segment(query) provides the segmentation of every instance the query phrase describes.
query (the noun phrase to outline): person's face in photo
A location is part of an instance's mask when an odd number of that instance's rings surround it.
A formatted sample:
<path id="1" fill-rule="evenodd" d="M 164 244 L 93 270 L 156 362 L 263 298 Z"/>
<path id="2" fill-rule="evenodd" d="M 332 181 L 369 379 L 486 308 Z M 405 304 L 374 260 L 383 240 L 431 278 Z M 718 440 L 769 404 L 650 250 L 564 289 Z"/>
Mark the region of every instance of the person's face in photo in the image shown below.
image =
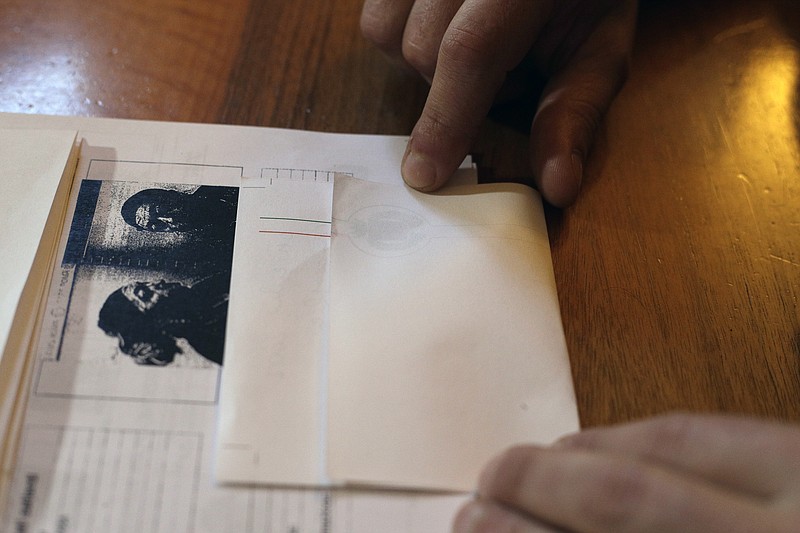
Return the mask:
<path id="1" fill-rule="evenodd" d="M 182 207 L 173 202 L 166 202 L 162 204 L 151 202 L 143 203 L 136 209 L 135 216 L 135 222 L 138 227 L 145 230 L 155 232 L 173 232 L 186 231 L 191 229 L 188 224 Z"/>
<path id="2" fill-rule="evenodd" d="M 141 312 L 147 312 L 157 305 L 162 298 L 167 298 L 172 291 L 178 287 L 183 287 L 183 284 L 172 282 L 172 283 L 162 280 L 158 282 L 137 282 L 126 286 L 121 289 L 123 295 Z"/>

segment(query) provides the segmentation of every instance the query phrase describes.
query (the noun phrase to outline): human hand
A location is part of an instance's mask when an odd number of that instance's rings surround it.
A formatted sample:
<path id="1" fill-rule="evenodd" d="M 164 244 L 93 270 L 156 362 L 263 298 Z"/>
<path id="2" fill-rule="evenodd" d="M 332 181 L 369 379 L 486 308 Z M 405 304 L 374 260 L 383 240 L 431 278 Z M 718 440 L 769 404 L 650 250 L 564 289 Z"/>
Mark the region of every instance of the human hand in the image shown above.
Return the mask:
<path id="1" fill-rule="evenodd" d="M 592 143 L 595 130 L 626 76 L 636 17 L 636 0 L 412 0 L 365 0 L 361 18 L 361 29 L 365 36 L 390 55 L 412 67 L 432 84 L 427 101 L 412 134 L 402 165 L 403 178 L 413 187 L 427 191 L 440 187 L 457 168 L 468 152 L 508 73 L 523 63 L 531 63 L 537 71 L 549 79 L 538 102 L 538 110 L 531 126 L 530 157 L 534 177 L 543 196 L 555 206 L 565 206 L 573 202 L 579 191 L 585 159 Z"/>
<path id="2" fill-rule="evenodd" d="M 548 448 L 525 446 L 512 448 L 488 464 L 480 479 L 477 498 L 463 507 L 456 517 L 454 528 L 455 533 L 564 531 L 579 532 L 793 532 L 800 531 L 800 427 L 734 416 L 668 415 L 633 423 L 589 430 L 565 438 Z"/>

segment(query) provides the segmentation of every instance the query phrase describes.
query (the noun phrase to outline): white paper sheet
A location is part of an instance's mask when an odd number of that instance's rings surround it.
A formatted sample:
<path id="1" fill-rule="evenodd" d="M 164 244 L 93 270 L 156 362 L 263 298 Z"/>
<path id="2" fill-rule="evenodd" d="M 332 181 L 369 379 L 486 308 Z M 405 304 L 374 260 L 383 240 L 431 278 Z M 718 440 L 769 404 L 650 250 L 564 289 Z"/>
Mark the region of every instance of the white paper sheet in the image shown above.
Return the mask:
<path id="1" fill-rule="evenodd" d="M 547 443 L 579 427 L 568 358 L 562 328 L 541 201 L 531 189 L 518 185 L 484 185 L 454 188 L 437 195 L 422 194 L 401 185 L 379 184 L 337 177 L 334 194 L 334 234 L 331 257 L 331 331 L 328 402 L 328 453 L 330 477 L 348 482 L 448 490 L 471 490 L 484 463 L 506 447 L 523 442 Z"/>
<path id="2" fill-rule="evenodd" d="M 0 133 L 0 163 L 4 178 L 3 193 L 0 197 L 0 241 L 7 252 L 0 265 L 0 356 L 3 359 L 18 306 L 21 302 L 25 286 L 33 270 L 37 254 L 54 201 L 63 200 L 57 193 L 74 147 L 76 132 L 52 130 L 23 131 L 2 129 Z"/>
<path id="3" fill-rule="evenodd" d="M 546 443 L 579 427 L 540 198 L 531 189 L 516 185 L 454 187 L 435 195 L 418 193 L 397 182 L 372 182 L 339 174 L 334 178 L 333 195 L 328 180 L 306 182 L 278 179 L 242 189 L 233 276 L 234 295 L 250 289 L 251 297 L 232 298 L 216 477 L 224 482 L 310 485 L 351 484 L 435 490 L 471 490 L 482 464 L 506 447 L 521 442 Z M 290 219 L 281 233 L 264 235 L 258 231 L 267 219 Z M 321 229 L 331 218 L 324 204 L 333 202 L 333 237 Z M 292 212 L 280 198 L 295 196 Z M 303 295 L 300 299 L 282 299 L 283 293 Z M 328 251 L 331 272 L 328 292 Z"/>
<path id="4" fill-rule="evenodd" d="M 327 355 L 328 301 L 328 274 L 333 184 L 333 173 L 314 179 L 304 180 L 279 177 L 243 179 L 239 205 L 239 217 L 231 289 L 232 295 L 226 348 L 227 360 L 223 377 L 216 470 L 218 479 L 227 482 L 251 482 L 256 479 L 274 484 L 295 485 L 325 485 L 324 439 L 324 372 Z"/>

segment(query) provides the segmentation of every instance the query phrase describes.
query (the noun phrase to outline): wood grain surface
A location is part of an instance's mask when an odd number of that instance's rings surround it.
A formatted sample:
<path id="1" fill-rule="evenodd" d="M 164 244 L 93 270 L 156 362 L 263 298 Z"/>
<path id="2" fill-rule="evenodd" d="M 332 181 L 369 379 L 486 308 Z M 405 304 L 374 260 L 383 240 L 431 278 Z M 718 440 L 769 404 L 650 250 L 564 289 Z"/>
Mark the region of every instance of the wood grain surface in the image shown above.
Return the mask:
<path id="1" fill-rule="evenodd" d="M 796 0 L 647 1 L 642 5 L 631 76 L 602 127 L 587 168 L 582 196 L 572 208 L 547 212 L 557 282 L 582 422 L 587 427 L 673 410 L 737 412 L 800 421 L 800 9 Z M 257 125 L 343 132 L 409 134 L 424 102 L 427 86 L 413 75 L 396 69 L 358 34 L 360 0 L 258 0 L 141 0 L 0 0 L 0 111 Z M 484 180 L 528 180 L 525 134 L 510 118 L 521 114 L 501 110 L 487 122 L 474 151 Z"/>

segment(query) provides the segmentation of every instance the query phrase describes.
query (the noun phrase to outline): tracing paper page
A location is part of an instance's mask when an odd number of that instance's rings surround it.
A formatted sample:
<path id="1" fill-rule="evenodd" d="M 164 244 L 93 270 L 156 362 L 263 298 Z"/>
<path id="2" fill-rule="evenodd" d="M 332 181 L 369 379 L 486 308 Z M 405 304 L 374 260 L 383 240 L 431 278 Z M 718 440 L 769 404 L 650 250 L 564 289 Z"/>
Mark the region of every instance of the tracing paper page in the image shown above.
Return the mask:
<path id="1" fill-rule="evenodd" d="M 38 348 L 19 455 L 2 522 L 5 530 L 50 532 L 61 531 L 292 531 L 301 532 L 446 531 L 463 497 L 320 490 L 230 488 L 215 486 L 212 472 L 222 356 L 219 332 L 230 302 L 227 287 L 230 273 L 238 187 L 243 176 L 259 177 L 275 173 L 297 174 L 334 171 L 382 176 L 397 180 L 405 139 L 332 135 L 264 129 L 93 119 L 1 115 L 2 127 L 76 129 L 84 142 L 59 257 Z"/>
<path id="2" fill-rule="evenodd" d="M 327 484 L 325 472 L 325 406 L 328 317 L 329 263 L 333 177 L 332 173 L 293 179 L 272 176 L 258 179 L 243 179 L 231 291 L 232 295 L 226 350 L 228 357 L 223 378 L 216 470 L 219 481 L 317 486 Z"/>
<path id="3" fill-rule="evenodd" d="M 273 177 L 244 181 L 237 234 L 227 352 L 231 360 L 225 370 L 217 474 L 220 480 L 243 483 L 318 485 L 356 484 L 377 487 L 470 491 L 483 464 L 506 447 L 521 442 L 546 443 L 579 427 L 540 198 L 529 188 L 517 185 L 456 186 L 436 195 L 418 193 L 400 183 L 369 181 L 342 174 L 296 179 Z"/>
<path id="4" fill-rule="evenodd" d="M 351 483 L 448 490 L 471 490 L 484 464 L 507 447 L 523 442 L 548 443 L 579 427 L 566 346 L 563 334 L 541 201 L 528 187 L 513 184 L 455 187 L 434 195 L 420 193 L 399 184 L 374 183 L 338 175 L 334 190 L 333 239 L 331 246 L 330 345 L 328 403 L 328 475 Z"/>

